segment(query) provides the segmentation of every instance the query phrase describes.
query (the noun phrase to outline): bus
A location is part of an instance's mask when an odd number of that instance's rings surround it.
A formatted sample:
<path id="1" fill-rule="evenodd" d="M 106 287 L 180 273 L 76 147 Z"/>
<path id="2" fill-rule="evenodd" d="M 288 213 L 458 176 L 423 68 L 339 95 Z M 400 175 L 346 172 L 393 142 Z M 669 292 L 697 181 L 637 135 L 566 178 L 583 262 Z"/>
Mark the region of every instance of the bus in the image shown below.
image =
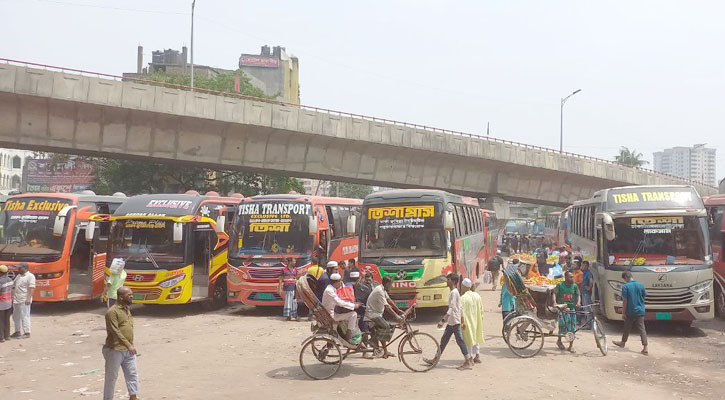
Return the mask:
<path id="1" fill-rule="evenodd" d="M 357 227 L 359 223 L 362 200 L 297 194 L 281 194 L 277 195 L 263 195 L 247 198 L 240 205 L 231 226 L 229 268 L 227 279 L 228 301 L 257 306 L 281 306 L 285 302 L 278 292 L 278 280 L 282 270 L 281 260 L 288 257 L 294 258 L 300 271 L 304 271 L 310 264 L 311 257 L 315 256 L 321 266 L 325 266 L 328 260 L 340 262 L 356 259 L 358 255 Z"/>
<path id="2" fill-rule="evenodd" d="M 584 259 L 591 262 L 594 278 L 593 301 L 600 302 L 600 311 L 605 318 L 615 320 L 622 319 L 622 271 L 632 271 L 633 278 L 643 284 L 648 292 L 645 298 L 646 320 L 668 320 L 689 324 L 694 320 L 712 319 L 714 315 L 713 298 L 713 272 L 708 227 L 708 217 L 701 198 L 692 186 L 673 185 L 669 186 L 635 186 L 607 189 L 596 192 L 591 199 L 575 202 L 569 212 L 570 225 L 569 236 L 573 248 L 580 250 Z"/>
<path id="3" fill-rule="evenodd" d="M 488 209 L 481 209 L 482 216 L 484 224 L 483 228 L 484 232 L 484 258 L 487 263 L 489 259 L 496 256 L 498 251 L 498 242 L 499 232 L 497 216 L 496 212 Z"/>
<path id="4" fill-rule="evenodd" d="M 118 193 L 112 196 L 99 196 L 90 190 L 77 193 L 30 193 L 13 195 L 5 198 L 0 215 L 0 264 L 7 264 L 14 272 L 18 263 L 27 262 L 31 273 L 36 276 L 35 302 L 57 302 L 100 298 L 104 288 L 104 270 L 109 229 L 108 216 L 116 210 L 126 199 L 125 195 Z"/>
<path id="5" fill-rule="evenodd" d="M 569 218 L 570 206 L 561 211 L 549 213 L 545 219 L 544 232 L 544 245 L 554 248 L 560 247 L 571 244 L 569 238 Z"/>
<path id="6" fill-rule="evenodd" d="M 162 194 L 140 195 L 129 198 L 111 217 L 111 233 L 106 264 L 107 270 L 114 258 L 124 259 L 127 275 L 125 284 L 132 289 L 134 302 L 145 304 L 180 304 L 203 300 L 206 308 L 218 308 L 226 303 L 227 252 L 228 236 L 224 231 L 242 199 L 238 197 L 221 197 L 213 191 L 204 195 L 191 191 L 184 194 Z"/>
<path id="7" fill-rule="evenodd" d="M 414 304 L 418 307 L 439 307 L 447 305 L 449 290 L 446 284 L 446 274 L 456 273 L 462 278 L 469 278 L 476 284 L 481 280 L 487 261 L 485 251 L 485 219 L 476 199 L 467 198 L 437 190 L 420 190 L 414 189 L 377 192 L 367 196 L 363 203 L 360 242 L 360 269 L 365 272 L 371 272 L 378 281 L 387 275 L 393 278 L 391 297 L 398 307 L 408 308 Z M 494 214 L 490 215 L 489 224 L 495 221 Z"/>
<path id="8" fill-rule="evenodd" d="M 714 292 L 714 300 L 715 312 L 718 317 L 725 317 L 725 254 L 723 253 L 725 249 L 725 228 L 723 216 L 725 209 L 725 195 L 721 194 L 707 197 L 703 200 L 710 218 L 710 236 L 713 258 Z"/>

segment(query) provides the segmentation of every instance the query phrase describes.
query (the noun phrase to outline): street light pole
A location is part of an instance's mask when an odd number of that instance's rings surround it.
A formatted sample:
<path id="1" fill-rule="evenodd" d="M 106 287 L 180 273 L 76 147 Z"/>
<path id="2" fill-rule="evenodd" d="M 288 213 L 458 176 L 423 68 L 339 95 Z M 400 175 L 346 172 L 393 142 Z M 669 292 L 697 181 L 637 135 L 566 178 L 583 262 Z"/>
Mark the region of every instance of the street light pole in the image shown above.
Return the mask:
<path id="1" fill-rule="evenodd" d="M 581 91 L 581 89 L 578 89 L 569 95 L 564 98 L 561 99 L 560 116 L 560 153 L 563 152 L 563 110 L 565 102 L 571 97 Z"/>
<path id="2" fill-rule="evenodd" d="M 190 53 L 191 51 L 190 58 L 191 63 L 190 74 L 191 72 L 190 85 L 192 92 L 194 88 L 194 17 L 195 1 L 197 0 L 192 0 L 191 15 L 191 36 Z"/>

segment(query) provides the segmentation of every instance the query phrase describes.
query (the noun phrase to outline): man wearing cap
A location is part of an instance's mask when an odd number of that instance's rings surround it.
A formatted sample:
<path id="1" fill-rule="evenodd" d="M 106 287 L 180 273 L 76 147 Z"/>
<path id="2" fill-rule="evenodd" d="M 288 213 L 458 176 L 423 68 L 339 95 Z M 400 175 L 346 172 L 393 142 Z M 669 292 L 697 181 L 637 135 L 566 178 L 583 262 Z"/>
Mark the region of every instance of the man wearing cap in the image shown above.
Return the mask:
<path id="1" fill-rule="evenodd" d="M 463 331 L 464 340 L 468 349 L 468 357 L 470 367 L 475 363 L 481 363 L 480 356 L 480 346 L 483 342 L 483 307 L 482 300 L 479 294 L 472 289 L 472 281 L 466 277 L 462 282 L 462 293 L 461 300 L 463 317 L 466 322 L 465 328 Z"/>
<path id="2" fill-rule="evenodd" d="M 359 333 L 357 326 L 357 313 L 353 312 L 339 313 L 335 313 L 335 306 L 340 307 L 351 311 L 358 309 L 361 303 L 354 303 L 341 299 L 337 294 L 337 289 L 343 286 L 342 278 L 340 274 L 336 272 L 330 276 L 331 283 L 324 291 L 322 301 L 322 306 L 336 322 L 342 322 L 346 324 L 347 330 L 344 339 L 349 342 L 354 335 Z"/>
<path id="3" fill-rule="evenodd" d="M 0 265 L 0 343 L 10 339 L 10 317 L 12 313 L 12 293 L 13 281 L 8 276 L 8 267 L 4 265 Z"/>
<path id="4" fill-rule="evenodd" d="M 36 284 L 35 276 L 28 271 L 28 264 L 23 262 L 18 265 L 18 274 L 15 278 L 13 285 L 13 319 L 15 327 L 15 332 L 10 336 L 13 338 L 30 338 L 31 327 L 30 314 L 31 306 L 33 298 L 33 294 Z"/>

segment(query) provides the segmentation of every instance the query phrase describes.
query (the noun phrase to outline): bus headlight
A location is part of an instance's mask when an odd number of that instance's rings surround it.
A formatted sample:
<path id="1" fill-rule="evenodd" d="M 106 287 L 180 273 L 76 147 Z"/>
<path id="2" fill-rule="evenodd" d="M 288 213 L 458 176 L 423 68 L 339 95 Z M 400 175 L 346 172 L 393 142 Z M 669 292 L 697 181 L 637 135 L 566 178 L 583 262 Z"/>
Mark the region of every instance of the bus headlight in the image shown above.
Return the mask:
<path id="1" fill-rule="evenodd" d="M 182 281 L 185 277 L 185 274 L 182 274 L 175 277 L 166 280 L 159 283 L 159 286 L 163 288 L 169 288 L 177 284 Z"/>
<path id="2" fill-rule="evenodd" d="M 425 282 L 424 286 L 430 286 L 442 284 L 447 282 L 447 277 L 443 275 L 436 277 Z"/>
<path id="3" fill-rule="evenodd" d="M 710 280 L 704 281 L 694 285 L 689 288 L 692 291 L 698 293 L 707 291 L 711 288 L 713 281 L 711 278 Z"/>
<path id="4" fill-rule="evenodd" d="M 616 281 L 608 281 L 609 285 L 615 290 L 621 292 L 623 284 L 622 282 Z"/>

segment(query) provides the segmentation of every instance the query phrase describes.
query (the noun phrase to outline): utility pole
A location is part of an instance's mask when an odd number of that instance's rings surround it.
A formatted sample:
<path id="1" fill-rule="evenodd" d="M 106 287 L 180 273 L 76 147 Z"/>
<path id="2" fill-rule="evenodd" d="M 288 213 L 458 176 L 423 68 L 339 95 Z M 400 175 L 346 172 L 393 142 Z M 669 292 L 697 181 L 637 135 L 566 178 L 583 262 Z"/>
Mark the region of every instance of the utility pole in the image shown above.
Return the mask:
<path id="1" fill-rule="evenodd" d="M 191 50 L 190 56 L 191 66 L 190 71 L 191 75 L 190 82 L 192 92 L 194 88 L 194 17 L 195 1 L 197 0 L 192 0 L 191 15 L 191 39 L 190 52 Z"/>
<path id="2" fill-rule="evenodd" d="M 560 153 L 564 152 L 563 151 L 563 110 L 565 102 L 571 97 L 581 91 L 581 89 L 579 89 L 564 98 L 561 99 L 560 116 Z"/>

